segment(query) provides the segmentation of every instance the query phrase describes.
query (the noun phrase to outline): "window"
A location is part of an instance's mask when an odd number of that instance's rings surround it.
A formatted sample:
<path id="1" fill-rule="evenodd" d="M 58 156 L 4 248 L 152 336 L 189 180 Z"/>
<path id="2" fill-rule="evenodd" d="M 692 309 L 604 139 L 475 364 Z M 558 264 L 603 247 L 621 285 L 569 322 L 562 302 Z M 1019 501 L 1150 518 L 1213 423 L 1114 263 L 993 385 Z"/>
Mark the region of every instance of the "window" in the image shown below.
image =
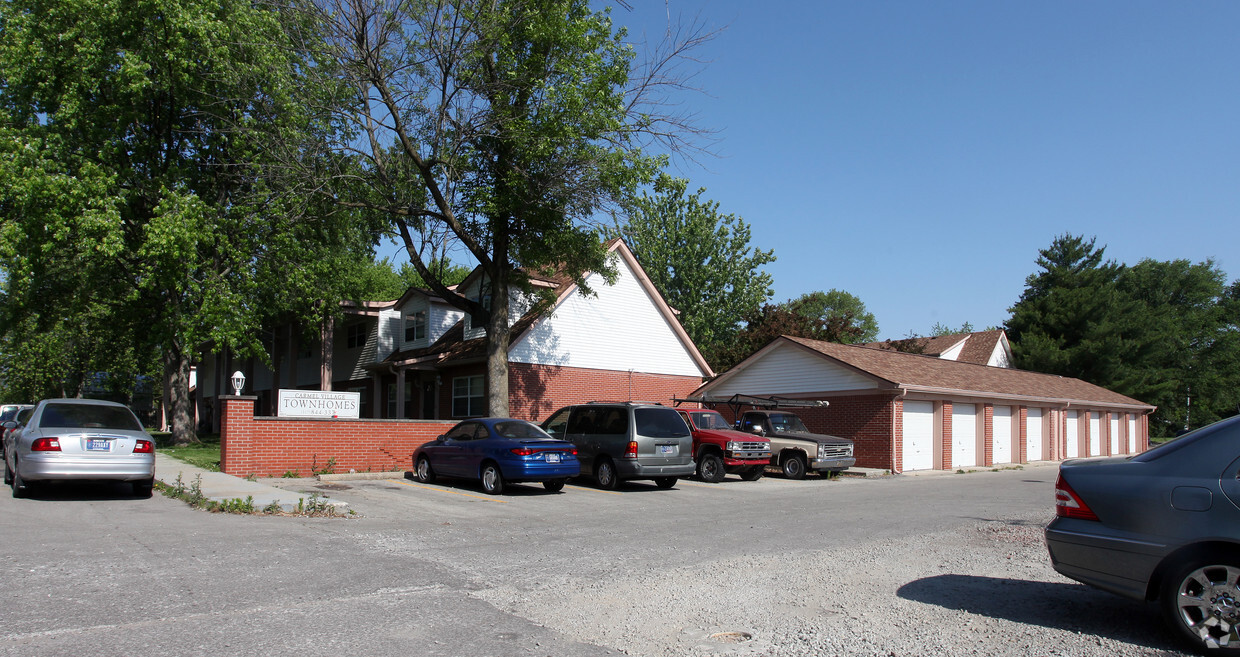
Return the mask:
<path id="1" fill-rule="evenodd" d="M 426 339 L 427 335 L 427 310 L 419 310 L 407 315 L 405 321 L 405 342 L 412 342 Z"/>
<path id="2" fill-rule="evenodd" d="M 481 375 L 458 377 L 453 380 L 453 417 L 476 417 L 484 415 L 486 407 L 485 384 L 485 377 Z"/>
<path id="3" fill-rule="evenodd" d="M 485 429 L 481 424 L 474 422 L 467 422 L 459 425 L 450 430 L 445 436 L 448 439 L 458 441 L 470 441 L 480 437 L 485 437 Z"/>
<path id="4" fill-rule="evenodd" d="M 350 349 L 357 348 L 364 346 L 368 336 L 367 325 L 364 323 L 355 323 L 346 327 L 346 347 Z"/>

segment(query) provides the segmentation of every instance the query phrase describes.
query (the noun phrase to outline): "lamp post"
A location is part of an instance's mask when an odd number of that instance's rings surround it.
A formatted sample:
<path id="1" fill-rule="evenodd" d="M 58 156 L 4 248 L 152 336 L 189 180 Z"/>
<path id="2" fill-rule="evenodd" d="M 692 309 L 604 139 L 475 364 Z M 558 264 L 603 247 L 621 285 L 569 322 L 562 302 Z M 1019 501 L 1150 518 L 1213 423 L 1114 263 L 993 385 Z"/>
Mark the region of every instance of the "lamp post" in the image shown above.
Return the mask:
<path id="1" fill-rule="evenodd" d="M 231 383 L 234 389 L 234 395 L 240 396 L 246 380 L 244 373 L 238 370 L 233 373 L 231 377 Z"/>

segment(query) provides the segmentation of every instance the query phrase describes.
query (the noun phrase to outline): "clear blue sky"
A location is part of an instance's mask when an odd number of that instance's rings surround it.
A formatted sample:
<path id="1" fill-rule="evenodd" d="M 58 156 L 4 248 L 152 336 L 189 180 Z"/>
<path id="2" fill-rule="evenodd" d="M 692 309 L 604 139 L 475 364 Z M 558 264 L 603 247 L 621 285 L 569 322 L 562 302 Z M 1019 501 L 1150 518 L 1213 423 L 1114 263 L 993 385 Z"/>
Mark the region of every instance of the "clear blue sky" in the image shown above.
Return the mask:
<path id="1" fill-rule="evenodd" d="M 954 326 L 970 321 L 977 329 L 1004 323 L 1040 250 L 1063 232 L 1095 236 L 1110 258 L 1133 265 L 1143 258 L 1213 260 L 1234 280 L 1240 272 L 1240 2 L 1087 2 L 901 1 L 753 2 L 749 0 L 633 0 L 634 10 L 614 9 L 615 22 L 629 26 L 631 38 L 659 39 L 672 22 L 699 20 L 723 31 L 698 54 L 707 61 L 694 81 L 705 93 L 684 95 L 685 108 L 698 112 L 700 125 L 717 130 L 716 157 L 681 163 L 671 171 L 753 226 L 753 245 L 774 250 L 778 260 L 766 269 L 775 277 L 775 302 L 816 290 L 843 289 L 860 297 L 877 318 L 883 339 L 927 333 L 936 322 Z"/>

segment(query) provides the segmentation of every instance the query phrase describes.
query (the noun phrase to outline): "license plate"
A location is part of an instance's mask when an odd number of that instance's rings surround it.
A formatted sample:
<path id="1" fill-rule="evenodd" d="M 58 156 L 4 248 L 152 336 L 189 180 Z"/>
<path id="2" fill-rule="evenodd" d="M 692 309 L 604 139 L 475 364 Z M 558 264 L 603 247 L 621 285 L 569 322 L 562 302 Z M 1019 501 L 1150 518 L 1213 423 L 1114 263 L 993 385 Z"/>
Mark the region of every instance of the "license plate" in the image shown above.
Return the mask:
<path id="1" fill-rule="evenodd" d="M 659 454 L 676 454 L 676 445 L 659 445 Z"/>
<path id="2" fill-rule="evenodd" d="M 545 458 L 548 463 L 561 463 L 561 455 L 558 453 L 545 453 Z"/>
<path id="3" fill-rule="evenodd" d="M 86 444 L 86 451 L 110 451 L 111 443 L 113 441 L 106 439 L 87 439 Z"/>

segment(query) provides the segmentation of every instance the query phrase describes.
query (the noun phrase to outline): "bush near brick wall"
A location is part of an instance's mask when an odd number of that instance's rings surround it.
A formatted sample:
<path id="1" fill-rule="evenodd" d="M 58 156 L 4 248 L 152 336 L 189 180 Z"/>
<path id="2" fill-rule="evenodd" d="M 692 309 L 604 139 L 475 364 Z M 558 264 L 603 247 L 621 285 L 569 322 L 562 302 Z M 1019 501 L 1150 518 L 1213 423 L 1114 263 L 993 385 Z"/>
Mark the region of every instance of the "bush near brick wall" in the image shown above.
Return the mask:
<path id="1" fill-rule="evenodd" d="M 410 470 L 412 453 L 419 446 L 442 434 L 454 425 L 454 421 L 320 419 L 254 417 L 254 397 L 220 397 L 224 408 L 221 432 L 221 471 L 236 476 L 279 476 L 291 472 L 306 477 L 332 466 L 333 472 Z"/>

